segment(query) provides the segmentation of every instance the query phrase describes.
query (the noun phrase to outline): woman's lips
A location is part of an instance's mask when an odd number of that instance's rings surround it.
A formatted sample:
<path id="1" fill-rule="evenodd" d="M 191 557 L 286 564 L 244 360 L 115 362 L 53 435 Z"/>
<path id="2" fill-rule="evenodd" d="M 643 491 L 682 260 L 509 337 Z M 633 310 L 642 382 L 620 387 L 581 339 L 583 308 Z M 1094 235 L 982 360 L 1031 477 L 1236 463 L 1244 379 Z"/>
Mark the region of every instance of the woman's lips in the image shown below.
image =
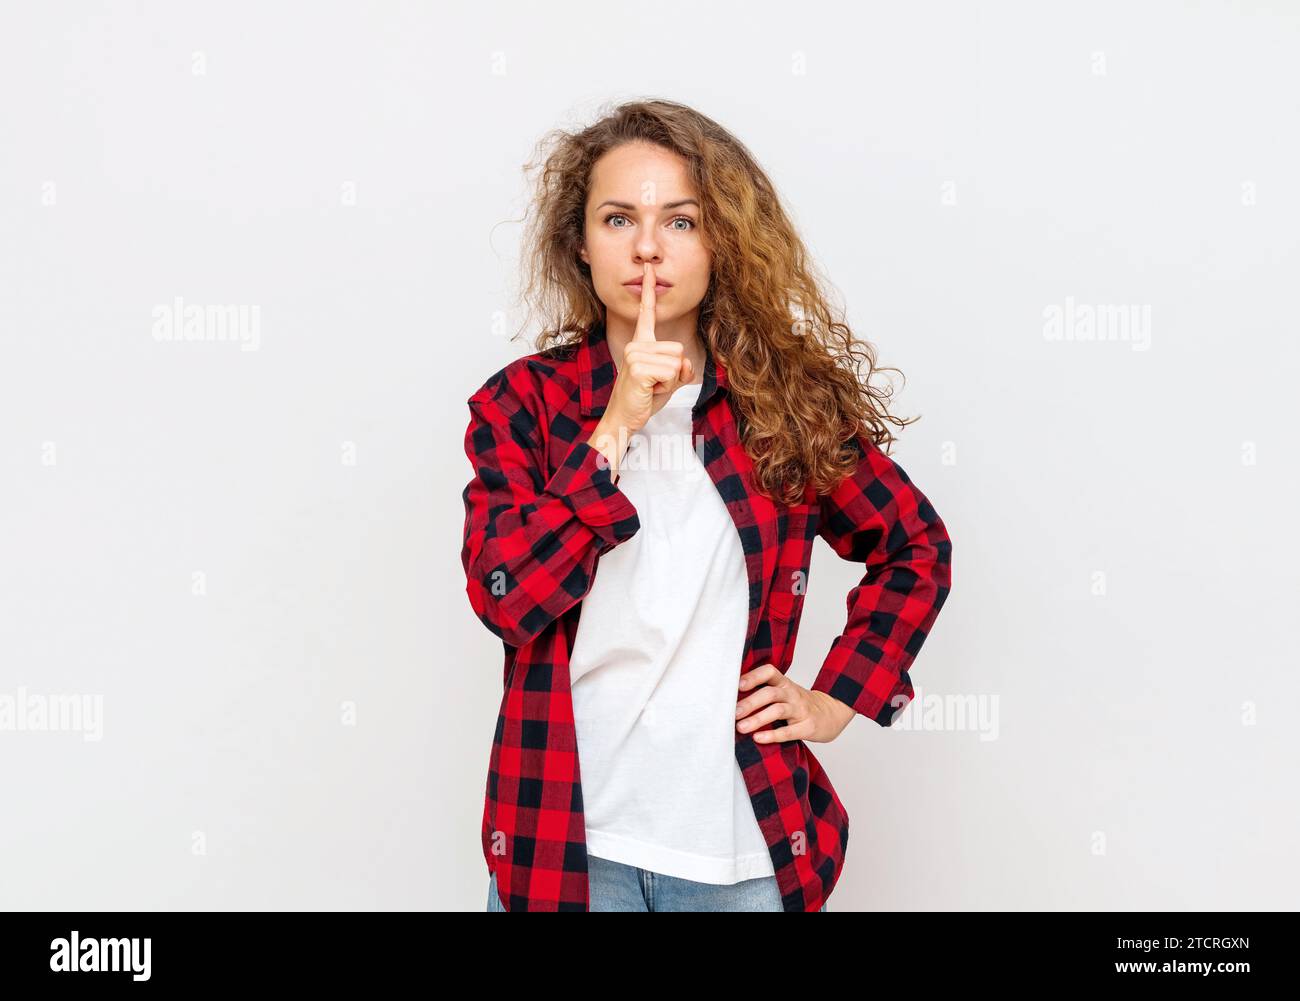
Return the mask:
<path id="1" fill-rule="evenodd" d="M 625 283 L 625 287 L 634 292 L 635 294 L 640 295 L 642 291 L 642 281 Z M 672 286 L 656 283 L 655 288 L 656 295 L 662 294 L 669 290 Z"/>

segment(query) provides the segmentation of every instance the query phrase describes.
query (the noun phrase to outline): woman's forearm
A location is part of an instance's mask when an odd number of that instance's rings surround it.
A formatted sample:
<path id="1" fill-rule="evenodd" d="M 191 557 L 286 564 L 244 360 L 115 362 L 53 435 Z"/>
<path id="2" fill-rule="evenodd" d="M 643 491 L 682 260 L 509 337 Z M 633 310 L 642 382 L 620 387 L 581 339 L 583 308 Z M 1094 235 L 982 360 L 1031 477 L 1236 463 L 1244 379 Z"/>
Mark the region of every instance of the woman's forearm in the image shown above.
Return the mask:
<path id="1" fill-rule="evenodd" d="M 587 442 L 604 456 L 609 465 L 612 480 L 616 483 L 619 475 L 619 465 L 628 445 L 630 436 L 626 424 L 611 412 L 607 412 L 600 420 Z"/>

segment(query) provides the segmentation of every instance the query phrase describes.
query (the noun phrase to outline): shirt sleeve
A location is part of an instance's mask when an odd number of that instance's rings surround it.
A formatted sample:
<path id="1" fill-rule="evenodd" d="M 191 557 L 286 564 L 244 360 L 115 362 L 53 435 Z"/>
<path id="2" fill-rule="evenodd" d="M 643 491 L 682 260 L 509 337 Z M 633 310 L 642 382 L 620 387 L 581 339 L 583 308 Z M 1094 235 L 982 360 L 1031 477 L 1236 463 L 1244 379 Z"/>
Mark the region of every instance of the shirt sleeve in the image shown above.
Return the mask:
<path id="1" fill-rule="evenodd" d="M 598 556 L 638 532 L 640 519 L 630 499 L 615 485 L 605 457 L 580 434 L 554 473 L 547 478 L 544 448 L 535 441 L 536 423 L 499 375 L 468 399 L 470 419 L 463 443 L 474 473 L 464 492 L 465 516 L 462 555 L 470 604 L 481 621 L 506 644 L 517 647 L 525 645 L 590 591 Z"/>
<path id="2" fill-rule="evenodd" d="M 915 695 L 908 672 L 949 593 L 951 584 L 951 542 L 945 526 L 928 499 L 914 486 L 904 470 L 861 433 L 853 440 L 860 457 L 856 472 L 820 498 L 820 534 L 841 558 L 865 565 L 865 576 L 847 593 L 847 624 L 834 642 L 811 688 L 831 695 L 882 726 L 889 726 Z"/>

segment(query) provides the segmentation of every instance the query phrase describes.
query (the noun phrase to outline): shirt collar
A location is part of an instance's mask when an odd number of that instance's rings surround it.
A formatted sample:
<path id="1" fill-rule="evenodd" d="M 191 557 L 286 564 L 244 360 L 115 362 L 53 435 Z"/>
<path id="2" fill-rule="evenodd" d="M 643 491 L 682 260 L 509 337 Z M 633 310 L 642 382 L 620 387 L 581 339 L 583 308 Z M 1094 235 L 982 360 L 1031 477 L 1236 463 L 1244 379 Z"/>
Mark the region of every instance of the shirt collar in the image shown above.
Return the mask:
<path id="1" fill-rule="evenodd" d="M 578 344 L 578 362 L 580 381 L 580 396 L 581 414 L 585 417 L 602 416 L 608 404 L 617 372 L 608 343 L 604 321 L 596 320 Z M 706 339 L 704 344 L 706 355 L 705 369 L 699 396 L 693 408 L 693 413 L 701 410 L 716 392 L 727 387 L 725 366 L 713 356 Z"/>

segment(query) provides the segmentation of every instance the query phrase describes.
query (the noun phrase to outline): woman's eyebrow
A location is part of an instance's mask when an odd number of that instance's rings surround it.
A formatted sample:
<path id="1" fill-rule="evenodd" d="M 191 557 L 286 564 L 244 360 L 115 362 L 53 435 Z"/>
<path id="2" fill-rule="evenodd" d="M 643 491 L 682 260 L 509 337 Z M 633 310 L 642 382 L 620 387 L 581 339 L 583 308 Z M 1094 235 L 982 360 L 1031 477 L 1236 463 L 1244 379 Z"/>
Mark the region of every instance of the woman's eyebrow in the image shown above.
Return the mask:
<path id="1" fill-rule="evenodd" d="M 607 200 L 598 205 L 592 211 L 597 211 L 607 205 L 630 211 L 635 211 L 636 206 L 630 203 L 623 202 L 612 200 Z M 663 211 L 669 211 L 682 206 L 689 205 L 693 205 L 699 208 L 699 203 L 693 198 L 684 199 L 667 203 L 663 207 Z"/>

